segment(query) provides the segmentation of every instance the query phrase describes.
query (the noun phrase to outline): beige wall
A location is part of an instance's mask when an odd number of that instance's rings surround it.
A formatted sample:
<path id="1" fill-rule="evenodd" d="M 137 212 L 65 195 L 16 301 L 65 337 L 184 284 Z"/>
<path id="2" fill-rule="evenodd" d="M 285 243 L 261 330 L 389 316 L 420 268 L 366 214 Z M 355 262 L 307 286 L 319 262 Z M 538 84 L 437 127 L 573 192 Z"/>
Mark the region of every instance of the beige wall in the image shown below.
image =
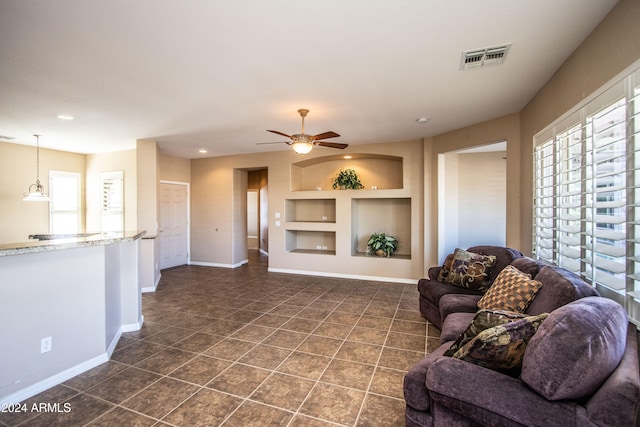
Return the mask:
<path id="1" fill-rule="evenodd" d="M 137 218 L 137 227 L 141 230 L 145 230 L 149 236 L 153 236 L 157 235 L 158 227 L 158 204 L 159 164 L 157 143 L 153 140 L 138 140 L 136 146 L 137 182 L 137 201 L 138 205 Z"/>
<path id="2" fill-rule="evenodd" d="M 190 160 L 173 156 L 160 152 L 158 153 L 159 169 L 159 180 L 164 181 L 186 183 L 190 183 L 190 168 L 191 162 Z"/>
<path id="3" fill-rule="evenodd" d="M 36 147 L 0 142 L 0 243 L 11 243 L 28 241 L 28 234 L 49 233 L 49 204 L 40 202 L 26 202 L 22 200 L 23 194 L 36 179 Z M 49 192 L 49 171 L 54 170 L 80 173 L 83 187 L 81 203 L 82 211 L 81 217 L 84 218 L 84 195 L 85 155 L 40 148 L 40 181 Z"/>
<path id="4" fill-rule="evenodd" d="M 340 154 L 353 154 L 362 153 L 399 156 L 403 159 L 404 188 L 391 190 L 354 190 L 291 191 L 291 165 L 303 159 L 291 150 L 249 155 L 220 157 L 192 160 L 191 169 L 192 196 L 191 201 L 191 258 L 192 262 L 208 265 L 236 266 L 243 261 L 246 239 L 238 238 L 246 224 L 246 209 L 236 200 L 245 194 L 247 185 L 246 170 L 264 167 L 268 168 L 269 210 L 268 219 L 269 267 L 279 271 L 302 272 L 347 276 L 384 277 L 391 279 L 415 280 L 423 276 L 423 165 L 422 161 L 423 145 L 421 141 L 398 143 L 383 143 L 350 147 Z M 402 242 L 411 254 L 411 259 L 381 260 L 369 257 L 351 256 L 352 232 L 351 211 L 353 198 L 398 197 L 412 200 L 410 225 L 412 232 L 410 242 Z M 285 252 L 285 200 L 294 198 L 335 198 L 337 220 L 335 225 L 336 243 L 336 255 L 315 255 Z M 304 160 L 335 155 L 335 150 L 316 148 Z M 276 213 L 280 214 L 280 227 L 276 226 Z"/>
<path id="5" fill-rule="evenodd" d="M 459 243 L 461 248 L 484 244 L 501 246 L 505 245 L 506 221 L 506 152 L 498 151 L 496 152 L 459 154 L 455 156 L 459 157 L 459 171 L 458 190 L 455 194 L 459 211 L 458 222 Z"/>
<path id="6" fill-rule="evenodd" d="M 522 144 L 520 165 L 522 178 L 520 184 L 521 202 L 520 223 L 522 224 L 518 241 L 520 249 L 527 254 L 531 253 L 532 193 L 532 166 L 533 136 L 569 110 L 640 58 L 640 0 L 621 0 L 575 52 L 570 57 L 526 106 L 521 113 L 521 136 Z"/>
<path id="7" fill-rule="evenodd" d="M 86 180 L 86 211 L 87 231 L 100 231 L 101 227 L 102 194 L 101 187 L 101 173 L 122 171 L 124 183 L 124 230 L 137 230 L 137 179 L 136 150 L 121 151 L 87 155 Z"/>

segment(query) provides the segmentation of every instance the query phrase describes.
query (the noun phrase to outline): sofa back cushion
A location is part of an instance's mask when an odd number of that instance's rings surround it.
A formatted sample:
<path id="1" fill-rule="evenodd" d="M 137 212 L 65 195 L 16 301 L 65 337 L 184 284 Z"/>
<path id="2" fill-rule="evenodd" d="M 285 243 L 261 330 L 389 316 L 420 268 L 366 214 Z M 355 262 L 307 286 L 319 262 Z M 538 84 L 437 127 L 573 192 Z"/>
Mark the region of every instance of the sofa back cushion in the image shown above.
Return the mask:
<path id="1" fill-rule="evenodd" d="M 544 265 L 534 277 L 538 281 L 542 283 L 542 287 L 525 312 L 531 315 L 535 315 L 547 312 L 548 313 L 560 307 L 578 299 L 589 296 L 599 296 L 598 292 L 591 286 L 584 282 L 581 278 L 565 269 L 556 266 L 548 265 Z"/>
<path id="2" fill-rule="evenodd" d="M 527 345 L 524 356 L 521 375 L 521 380 L 534 390 L 549 400 L 559 400 L 564 399 L 579 400 L 592 395 L 615 369 L 624 354 L 626 343 L 627 319 L 625 311 L 618 303 L 603 297 L 585 297 L 559 308 L 550 314 Z"/>
<path id="3" fill-rule="evenodd" d="M 524 256 L 514 260 L 511 264 L 513 266 L 524 273 L 531 275 L 531 277 L 535 277 L 544 266 L 548 264 L 536 260 L 526 256 Z"/>

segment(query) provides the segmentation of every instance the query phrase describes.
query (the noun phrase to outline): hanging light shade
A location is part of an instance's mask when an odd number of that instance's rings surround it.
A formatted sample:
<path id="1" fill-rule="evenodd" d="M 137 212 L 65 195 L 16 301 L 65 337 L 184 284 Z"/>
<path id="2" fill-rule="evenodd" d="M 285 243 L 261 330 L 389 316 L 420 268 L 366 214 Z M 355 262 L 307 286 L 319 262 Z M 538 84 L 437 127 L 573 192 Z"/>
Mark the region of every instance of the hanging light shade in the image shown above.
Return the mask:
<path id="1" fill-rule="evenodd" d="M 293 143 L 291 144 L 294 151 L 298 154 L 302 155 L 307 154 L 311 151 L 313 147 L 313 143 L 309 139 L 307 135 L 303 134 L 297 134 L 293 135 L 294 139 Z"/>
<path id="2" fill-rule="evenodd" d="M 45 190 L 44 186 L 40 183 L 39 178 L 39 135 L 35 134 L 37 144 L 36 157 L 36 180 L 35 184 L 30 185 L 27 192 L 22 194 L 24 195 L 23 201 L 49 201 L 49 197 Z"/>

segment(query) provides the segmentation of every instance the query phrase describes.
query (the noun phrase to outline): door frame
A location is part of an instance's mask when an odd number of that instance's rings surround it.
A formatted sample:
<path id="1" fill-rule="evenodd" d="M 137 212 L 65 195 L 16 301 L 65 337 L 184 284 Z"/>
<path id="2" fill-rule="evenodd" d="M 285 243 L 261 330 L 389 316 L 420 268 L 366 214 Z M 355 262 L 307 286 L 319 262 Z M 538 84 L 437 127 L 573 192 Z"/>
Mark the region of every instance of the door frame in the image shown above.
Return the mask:
<path id="1" fill-rule="evenodd" d="M 187 201 L 186 205 L 187 213 L 186 211 L 187 221 L 187 228 L 186 232 L 187 236 L 187 265 L 191 265 L 191 248 L 190 244 L 191 230 L 190 205 L 190 183 L 186 182 L 176 181 L 160 180 L 159 183 L 160 185 L 164 184 L 177 185 L 185 186 L 187 193 Z M 158 253 L 159 260 L 162 254 Z M 160 210 L 158 207 L 158 215 Z M 160 228 L 160 224 L 158 224 L 158 228 Z M 160 245 L 158 245 L 159 251 L 160 249 Z M 160 236 L 157 237 L 160 238 Z"/>

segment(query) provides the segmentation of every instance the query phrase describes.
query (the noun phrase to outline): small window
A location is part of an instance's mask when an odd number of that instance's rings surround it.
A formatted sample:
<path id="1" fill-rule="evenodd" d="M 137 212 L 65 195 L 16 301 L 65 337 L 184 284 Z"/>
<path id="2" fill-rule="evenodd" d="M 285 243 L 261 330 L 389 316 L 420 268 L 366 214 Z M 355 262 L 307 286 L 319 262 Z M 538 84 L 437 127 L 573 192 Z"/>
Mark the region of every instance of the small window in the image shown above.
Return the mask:
<path id="1" fill-rule="evenodd" d="M 80 178 L 80 174 L 72 172 L 50 171 L 50 233 L 55 234 L 72 234 L 79 233 L 81 226 L 80 197 L 81 193 Z"/>

